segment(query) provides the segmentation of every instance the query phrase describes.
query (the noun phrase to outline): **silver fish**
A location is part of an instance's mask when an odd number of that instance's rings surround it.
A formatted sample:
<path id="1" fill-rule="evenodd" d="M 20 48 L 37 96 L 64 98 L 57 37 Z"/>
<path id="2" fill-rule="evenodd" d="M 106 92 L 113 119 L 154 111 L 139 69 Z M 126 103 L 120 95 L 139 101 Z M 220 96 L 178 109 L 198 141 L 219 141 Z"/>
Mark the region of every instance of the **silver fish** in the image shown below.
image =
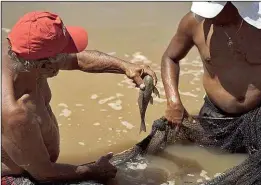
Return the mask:
<path id="1" fill-rule="evenodd" d="M 144 77 L 143 82 L 144 80 L 145 89 L 141 90 L 140 89 L 139 95 L 138 102 L 140 113 L 141 121 L 140 132 L 141 134 L 141 130 L 142 131 L 146 132 L 145 117 L 146 110 L 149 103 L 153 104 L 152 91 L 156 96 L 160 97 L 159 91 L 157 89 L 154 85 L 153 82 L 153 78 L 150 76 L 148 75 Z"/>

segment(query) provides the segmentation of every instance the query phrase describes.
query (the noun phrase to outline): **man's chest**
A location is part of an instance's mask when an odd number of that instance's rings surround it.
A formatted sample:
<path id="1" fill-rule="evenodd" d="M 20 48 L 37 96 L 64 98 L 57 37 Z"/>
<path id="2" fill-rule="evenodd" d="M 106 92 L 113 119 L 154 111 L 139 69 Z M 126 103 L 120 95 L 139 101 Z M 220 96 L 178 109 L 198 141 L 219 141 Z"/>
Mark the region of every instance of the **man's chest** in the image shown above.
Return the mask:
<path id="1" fill-rule="evenodd" d="M 237 63 L 237 64 L 256 65 L 261 65 L 261 31 L 256 29 L 252 29 L 246 28 L 241 30 L 241 32 L 237 32 L 236 30 L 230 29 L 227 30 L 221 27 L 214 27 L 213 25 L 207 26 L 203 24 L 197 31 L 196 37 L 194 39 L 195 45 L 196 45 L 204 63 L 208 64 L 209 63 L 215 64 L 218 66 Z"/>

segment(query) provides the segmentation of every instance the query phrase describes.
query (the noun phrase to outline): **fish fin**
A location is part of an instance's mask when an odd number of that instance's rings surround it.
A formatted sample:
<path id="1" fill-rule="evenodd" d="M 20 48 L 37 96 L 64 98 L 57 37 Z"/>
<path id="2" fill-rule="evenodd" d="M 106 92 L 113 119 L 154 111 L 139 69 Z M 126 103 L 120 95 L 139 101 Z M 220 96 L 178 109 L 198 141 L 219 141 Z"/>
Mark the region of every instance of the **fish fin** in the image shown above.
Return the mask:
<path id="1" fill-rule="evenodd" d="M 146 132 L 146 126 L 144 121 L 142 121 L 140 127 L 140 134 L 142 131 Z"/>
<path id="2" fill-rule="evenodd" d="M 160 98 L 160 94 L 157 88 L 155 86 L 153 89 L 153 93 Z"/>
<path id="3" fill-rule="evenodd" d="M 153 97 L 151 96 L 150 100 L 150 104 L 153 105 Z"/>

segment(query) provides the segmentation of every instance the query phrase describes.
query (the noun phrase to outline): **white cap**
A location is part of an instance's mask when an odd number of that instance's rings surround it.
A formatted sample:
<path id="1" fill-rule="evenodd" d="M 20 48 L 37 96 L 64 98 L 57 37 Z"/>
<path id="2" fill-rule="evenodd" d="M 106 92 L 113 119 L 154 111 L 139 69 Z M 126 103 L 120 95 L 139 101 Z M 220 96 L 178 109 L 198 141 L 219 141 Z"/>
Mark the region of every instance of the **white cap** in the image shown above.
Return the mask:
<path id="1" fill-rule="evenodd" d="M 237 8 L 240 15 L 247 23 L 259 29 L 261 29 L 261 1 L 238 2 L 232 1 L 230 2 Z M 206 2 L 193 2 L 191 7 L 191 11 L 196 14 L 205 18 L 212 18 L 218 15 L 222 10 L 226 4 L 228 2 L 213 1 L 210 1 Z"/>

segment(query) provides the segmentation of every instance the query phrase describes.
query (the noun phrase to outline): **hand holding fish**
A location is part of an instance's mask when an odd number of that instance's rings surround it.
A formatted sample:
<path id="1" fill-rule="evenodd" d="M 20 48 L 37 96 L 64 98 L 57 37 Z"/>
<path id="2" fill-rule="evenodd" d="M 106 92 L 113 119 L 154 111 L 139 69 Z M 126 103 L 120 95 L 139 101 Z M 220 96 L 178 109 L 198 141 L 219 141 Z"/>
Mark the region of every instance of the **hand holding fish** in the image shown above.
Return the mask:
<path id="1" fill-rule="evenodd" d="M 147 75 L 151 76 L 153 79 L 154 86 L 156 86 L 157 82 L 157 78 L 155 72 L 147 65 L 141 65 L 129 63 L 127 67 L 126 66 L 126 71 L 125 73 L 127 77 L 133 80 L 137 87 L 141 88 L 139 89 L 143 89 L 145 88 L 145 84 L 144 83 L 143 78 Z"/>

